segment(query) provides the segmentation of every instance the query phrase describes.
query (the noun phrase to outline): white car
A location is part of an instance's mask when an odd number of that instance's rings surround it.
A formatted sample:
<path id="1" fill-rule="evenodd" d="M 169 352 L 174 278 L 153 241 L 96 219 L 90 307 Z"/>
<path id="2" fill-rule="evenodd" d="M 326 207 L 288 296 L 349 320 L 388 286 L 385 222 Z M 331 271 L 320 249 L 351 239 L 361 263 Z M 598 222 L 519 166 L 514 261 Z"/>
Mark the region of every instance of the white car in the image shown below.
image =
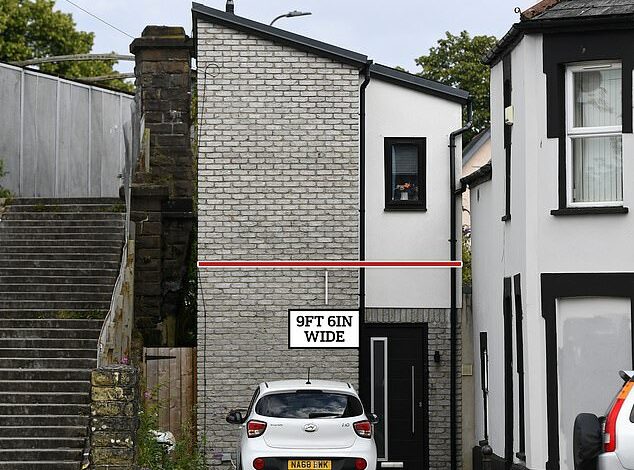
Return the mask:
<path id="1" fill-rule="evenodd" d="M 575 469 L 580 470 L 634 470 L 634 371 L 621 371 L 620 376 L 624 381 L 622 386 L 607 410 L 605 417 L 598 417 L 594 415 L 585 413 L 577 416 L 574 429 L 574 446 Z"/>
<path id="2" fill-rule="evenodd" d="M 375 442 L 372 436 L 372 425 L 378 421 L 375 415 L 365 413 L 361 402 L 354 388 L 347 383 L 319 380 L 286 380 L 261 383 L 256 389 L 248 409 L 244 412 L 233 409 L 227 416 L 227 422 L 240 425 L 241 429 L 236 466 L 240 470 L 375 470 L 377 457 Z"/>

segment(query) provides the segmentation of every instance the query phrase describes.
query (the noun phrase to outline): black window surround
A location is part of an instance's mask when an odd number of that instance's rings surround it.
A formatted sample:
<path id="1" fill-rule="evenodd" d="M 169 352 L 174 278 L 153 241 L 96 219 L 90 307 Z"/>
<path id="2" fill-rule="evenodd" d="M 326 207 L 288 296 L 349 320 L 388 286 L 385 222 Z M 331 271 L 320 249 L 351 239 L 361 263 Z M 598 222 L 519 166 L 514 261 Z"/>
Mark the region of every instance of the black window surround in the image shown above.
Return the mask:
<path id="1" fill-rule="evenodd" d="M 426 137 L 386 137 L 384 141 L 384 175 L 385 197 L 385 211 L 426 211 Z M 413 188 L 407 192 L 416 194 L 416 199 L 409 196 L 407 200 L 396 199 L 396 195 L 397 189 L 393 183 L 393 147 L 396 145 L 412 145 L 416 147 L 417 151 L 417 174 L 409 177 L 405 183 L 409 183 Z"/>
<path id="2" fill-rule="evenodd" d="M 504 123 L 504 129 L 505 166 L 505 212 L 501 219 L 502 221 L 506 222 L 511 220 L 511 176 L 512 136 L 512 123 Z M 504 114 L 508 108 L 512 106 L 512 81 L 511 58 L 510 54 L 503 58 L 503 96 Z"/>
<path id="3" fill-rule="evenodd" d="M 602 206 L 572 207 L 568 206 L 567 181 L 568 175 L 566 121 L 566 68 L 568 64 L 595 61 L 619 61 L 622 65 L 622 134 L 632 133 L 632 112 L 624 112 L 632 109 L 632 71 L 634 67 L 634 50 L 630 47 L 634 39 L 634 32 L 631 28 L 596 31 L 560 31 L 544 34 L 543 45 L 543 69 L 547 79 L 547 137 L 559 139 L 558 176 L 558 207 L 550 211 L 552 216 L 596 215 L 600 214 L 611 215 L 628 214 L 628 208 L 623 206 Z"/>

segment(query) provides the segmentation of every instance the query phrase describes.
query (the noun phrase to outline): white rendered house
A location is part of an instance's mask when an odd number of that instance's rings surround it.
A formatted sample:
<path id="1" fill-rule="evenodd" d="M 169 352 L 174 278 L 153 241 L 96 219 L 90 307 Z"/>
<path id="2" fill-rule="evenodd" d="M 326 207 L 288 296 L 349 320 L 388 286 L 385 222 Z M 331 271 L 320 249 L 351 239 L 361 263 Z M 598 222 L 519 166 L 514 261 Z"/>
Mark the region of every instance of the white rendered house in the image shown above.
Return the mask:
<path id="1" fill-rule="evenodd" d="M 473 272 L 473 313 L 476 434 L 471 437 L 473 445 L 490 444 L 497 463 L 512 462 L 531 469 L 572 470 L 572 425 L 577 413 L 586 412 L 603 415 L 621 381 L 617 371 L 632 368 L 632 304 L 634 296 L 634 215 L 628 212 L 634 203 L 634 140 L 632 133 L 632 70 L 634 63 L 633 5 L 616 0 L 602 2 L 601 8 L 586 0 L 545 1 L 526 11 L 486 59 L 491 68 L 492 163 L 462 180 L 471 193 Z"/>

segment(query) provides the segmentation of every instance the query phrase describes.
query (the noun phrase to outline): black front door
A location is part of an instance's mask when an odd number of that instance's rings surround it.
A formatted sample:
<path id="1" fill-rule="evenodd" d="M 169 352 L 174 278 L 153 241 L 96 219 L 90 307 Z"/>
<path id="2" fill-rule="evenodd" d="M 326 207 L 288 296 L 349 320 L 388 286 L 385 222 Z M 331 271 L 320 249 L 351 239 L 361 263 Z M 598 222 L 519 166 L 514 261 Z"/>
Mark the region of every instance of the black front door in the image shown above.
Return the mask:
<path id="1" fill-rule="evenodd" d="M 379 468 L 402 468 L 412 470 L 423 470 L 428 468 L 428 413 L 427 328 L 425 324 L 374 324 L 364 326 L 362 349 L 361 391 L 365 407 L 379 416 L 379 422 L 375 427 L 375 438 L 379 460 Z"/>

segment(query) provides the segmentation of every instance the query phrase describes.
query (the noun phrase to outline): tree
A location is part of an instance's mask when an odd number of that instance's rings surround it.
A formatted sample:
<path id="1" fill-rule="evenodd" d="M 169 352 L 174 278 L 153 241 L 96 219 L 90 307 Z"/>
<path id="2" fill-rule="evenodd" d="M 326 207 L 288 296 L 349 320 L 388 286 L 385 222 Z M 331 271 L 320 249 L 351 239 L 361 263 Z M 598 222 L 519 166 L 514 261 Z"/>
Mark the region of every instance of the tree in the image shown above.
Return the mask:
<path id="1" fill-rule="evenodd" d="M 1 0 L 0 5 L 0 61 L 9 62 L 51 56 L 91 53 L 95 34 L 77 30 L 72 15 L 53 10 L 55 0 Z M 41 64 L 40 70 L 70 78 L 110 75 L 117 73 L 112 69 L 116 61 L 87 61 L 83 62 L 64 62 Z M 131 92 L 132 86 L 120 79 L 102 82 L 108 86 Z"/>
<path id="2" fill-rule="evenodd" d="M 450 86 L 458 87 L 467 91 L 472 95 L 474 114 L 473 129 L 466 134 L 463 140 L 463 145 L 467 144 L 473 137 L 490 125 L 489 94 L 489 85 L 490 71 L 488 66 L 482 63 L 482 58 L 495 44 L 497 40 L 494 36 L 488 36 L 484 35 L 471 37 L 467 31 L 463 31 L 458 35 L 454 35 L 446 31 L 446 37 L 437 41 L 437 47 L 430 48 L 429 53 L 416 59 L 416 64 L 423 68 L 419 75 L 425 78 L 437 81 Z"/>

